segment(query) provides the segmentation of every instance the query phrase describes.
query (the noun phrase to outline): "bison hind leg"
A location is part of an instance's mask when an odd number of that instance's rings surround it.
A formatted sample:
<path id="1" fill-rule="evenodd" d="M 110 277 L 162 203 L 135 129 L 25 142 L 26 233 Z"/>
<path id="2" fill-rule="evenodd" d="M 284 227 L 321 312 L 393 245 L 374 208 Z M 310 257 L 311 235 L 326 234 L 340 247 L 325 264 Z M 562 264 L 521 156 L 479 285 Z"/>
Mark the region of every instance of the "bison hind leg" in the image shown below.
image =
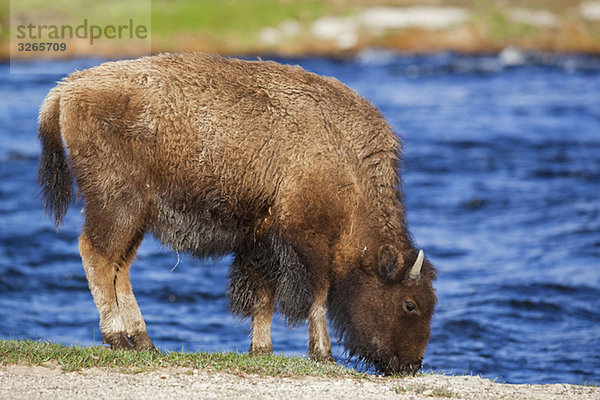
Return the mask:
<path id="1" fill-rule="evenodd" d="M 154 350 L 154 345 L 146 332 L 146 326 L 133 293 L 129 277 L 129 267 L 135 250 L 141 241 L 141 236 L 136 237 L 132 245 L 133 249 L 123 256 L 108 256 L 97 248 L 86 234 L 82 234 L 79 240 L 79 246 L 89 286 L 100 315 L 100 323 L 105 342 L 115 349 Z"/>

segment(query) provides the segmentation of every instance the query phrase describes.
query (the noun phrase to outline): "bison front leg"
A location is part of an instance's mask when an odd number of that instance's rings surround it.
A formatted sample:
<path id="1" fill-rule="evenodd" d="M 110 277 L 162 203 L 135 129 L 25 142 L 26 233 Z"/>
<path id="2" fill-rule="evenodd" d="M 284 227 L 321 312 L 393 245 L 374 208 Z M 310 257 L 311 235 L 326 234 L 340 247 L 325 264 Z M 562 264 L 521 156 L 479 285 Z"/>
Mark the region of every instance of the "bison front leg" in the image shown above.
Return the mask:
<path id="1" fill-rule="evenodd" d="M 252 315 L 252 327 L 250 351 L 251 354 L 271 354 L 273 351 L 271 335 L 271 326 L 274 313 L 275 300 L 274 297 L 274 290 L 268 291 L 266 290 L 259 294 L 259 301 L 255 306 Z"/>
<path id="2" fill-rule="evenodd" d="M 333 361 L 330 338 L 327 331 L 326 320 L 327 307 L 326 309 L 327 291 L 325 290 L 315 291 L 315 299 L 309 311 L 308 321 L 309 346 L 308 350 L 310 358 L 316 361 Z"/>
<path id="3" fill-rule="evenodd" d="M 250 261 L 242 256 L 237 256 L 231 267 L 228 290 L 229 304 L 234 314 L 241 316 L 242 318 L 251 317 L 252 323 L 252 328 L 250 350 L 250 354 L 269 354 L 273 352 L 271 333 L 271 327 L 275 305 L 275 287 L 268 280 Z"/>

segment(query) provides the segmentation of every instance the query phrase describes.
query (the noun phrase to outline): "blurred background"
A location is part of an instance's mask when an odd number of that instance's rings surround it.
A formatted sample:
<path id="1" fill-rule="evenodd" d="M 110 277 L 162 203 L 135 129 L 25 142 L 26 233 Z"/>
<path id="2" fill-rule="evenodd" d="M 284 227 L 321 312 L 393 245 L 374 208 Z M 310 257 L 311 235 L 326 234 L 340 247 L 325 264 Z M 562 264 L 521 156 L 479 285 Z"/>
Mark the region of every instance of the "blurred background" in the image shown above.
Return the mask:
<path id="1" fill-rule="evenodd" d="M 600 1 L 557 0 L 399 1 L 158 0 L 93 6 L 84 2 L 61 0 L 46 3 L 0 2 L 0 136 L 0 338 L 35 338 L 68 344 L 101 344 L 97 312 L 86 284 L 77 249 L 81 203 L 74 203 L 59 233 L 43 211 L 36 181 L 39 146 L 36 138 L 38 106 L 50 88 L 67 73 L 97 65 L 107 60 L 165 51 L 194 50 L 298 64 L 315 73 L 334 76 L 376 104 L 404 141 L 403 181 L 409 224 L 414 237 L 440 271 L 436 284 L 439 300 L 423 368 L 460 374 L 471 373 L 510 382 L 598 384 L 600 380 L 600 62 Z M 213 260 L 199 260 L 174 252 L 147 236 L 132 269 L 133 286 L 153 340 L 163 350 L 247 351 L 249 325 L 230 316 L 225 296 L 226 278 L 231 256 Z M 150 28 L 149 42 L 100 41 L 92 47 L 68 41 L 69 53 L 54 52 L 15 60 L 19 73 L 10 73 L 10 22 L 26 21 L 29 14 L 54 23 L 77 24 L 83 15 L 102 25 L 135 18 Z M 302 355 L 306 353 L 306 326 L 291 329 L 277 316 L 272 333 L 276 353 Z M 334 344 L 334 353 L 339 362 L 345 361 L 343 347 Z"/>
<path id="2" fill-rule="evenodd" d="M 426 52 L 448 50 L 467 52 L 483 52 L 498 51 L 510 45 L 515 45 L 525 49 L 567 52 L 599 53 L 600 49 L 600 3 L 593 0 L 326 0 L 151 0 L 112 1 L 104 2 L 61 0 L 47 2 L 36 0 L 10 1 L 14 19 L 17 9 L 45 17 L 46 24 L 49 20 L 69 22 L 82 10 L 97 21 L 113 21 L 120 15 L 139 20 L 151 19 L 152 52 L 191 50 L 232 54 L 325 55 L 351 55 L 370 47 L 382 47 L 396 50 Z M 8 55 L 10 16 L 9 1 L 0 4 L 0 41 L 3 55 Z M 79 55 L 121 56 L 119 47 L 98 46 L 94 49 L 78 48 Z M 127 48 L 127 55 L 145 52 L 146 49 Z"/>

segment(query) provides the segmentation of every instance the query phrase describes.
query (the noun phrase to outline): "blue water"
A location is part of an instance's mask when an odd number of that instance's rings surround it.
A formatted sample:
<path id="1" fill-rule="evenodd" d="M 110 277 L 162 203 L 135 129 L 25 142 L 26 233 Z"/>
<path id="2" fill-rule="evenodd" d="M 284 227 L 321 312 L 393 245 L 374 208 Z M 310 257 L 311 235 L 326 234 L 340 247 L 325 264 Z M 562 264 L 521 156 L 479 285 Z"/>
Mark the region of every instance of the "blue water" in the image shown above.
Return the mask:
<path id="1" fill-rule="evenodd" d="M 427 56 L 399 56 L 371 50 L 352 60 L 303 59 L 285 60 L 321 74 L 332 75 L 374 101 L 405 141 L 404 187 L 409 223 L 415 239 L 439 269 L 437 288 L 439 303 L 433 322 L 433 333 L 424 362 L 425 369 L 478 374 L 515 383 L 598 383 L 600 379 L 600 59 L 574 56 L 527 56 L 515 65 L 498 56 L 467 57 L 451 54 Z M 78 230 L 82 222 L 79 205 L 72 207 L 58 235 L 51 221 L 44 216 L 35 181 L 39 148 L 36 138 L 36 121 L 39 104 L 54 82 L 67 72 L 95 65 L 101 60 L 81 59 L 73 61 L 24 65 L 53 72 L 48 75 L 9 75 L 6 63 L 0 66 L 0 338 L 36 338 L 70 344 L 99 344 L 98 315 L 89 292 L 77 250 Z M 162 350 L 247 350 L 249 325 L 230 316 L 225 296 L 227 266 L 232 258 L 200 261 L 184 254 L 177 255 L 148 236 L 141 247 L 132 272 L 133 285 L 152 338 Z M 307 338 L 305 326 L 290 330 L 277 316 L 273 328 L 274 347 L 277 353 L 305 354 Z M 334 344 L 334 355 L 343 361 L 343 347 Z"/>

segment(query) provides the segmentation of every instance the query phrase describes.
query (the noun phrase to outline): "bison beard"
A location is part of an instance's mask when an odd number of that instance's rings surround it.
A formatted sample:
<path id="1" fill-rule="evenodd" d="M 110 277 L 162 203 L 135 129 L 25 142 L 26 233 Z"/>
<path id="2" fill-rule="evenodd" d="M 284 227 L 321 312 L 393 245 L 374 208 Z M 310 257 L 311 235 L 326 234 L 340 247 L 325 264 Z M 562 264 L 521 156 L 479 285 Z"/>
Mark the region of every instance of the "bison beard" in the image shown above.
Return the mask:
<path id="1" fill-rule="evenodd" d="M 270 326 L 276 305 L 291 326 L 308 321 L 310 357 L 318 361 L 333 360 L 326 322 L 328 312 L 349 354 L 385 373 L 413 373 L 419 368 L 430 334 L 430 324 L 436 300 L 432 285 L 436 271 L 414 244 L 407 227 L 399 180 L 400 141 L 377 109 L 352 90 L 333 78 L 321 77 L 297 67 L 268 62 L 252 62 L 194 53 L 160 55 L 108 63 L 69 75 L 48 93 L 39 113 L 39 136 L 42 146 L 38 176 L 47 213 L 60 225 L 73 196 L 73 179 L 85 204 L 85 222 L 78 242 L 85 272 L 99 315 L 104 340 L 114 349 L 154 350 L 131 286 L 128 269 L 147 231 L 176 250 L 189 252 L 202 257 L 236 254 L 229 275 L 228 297 L 231 310 L 238 316 L 252 318 L 251 353 L 272 353 Z"/>

